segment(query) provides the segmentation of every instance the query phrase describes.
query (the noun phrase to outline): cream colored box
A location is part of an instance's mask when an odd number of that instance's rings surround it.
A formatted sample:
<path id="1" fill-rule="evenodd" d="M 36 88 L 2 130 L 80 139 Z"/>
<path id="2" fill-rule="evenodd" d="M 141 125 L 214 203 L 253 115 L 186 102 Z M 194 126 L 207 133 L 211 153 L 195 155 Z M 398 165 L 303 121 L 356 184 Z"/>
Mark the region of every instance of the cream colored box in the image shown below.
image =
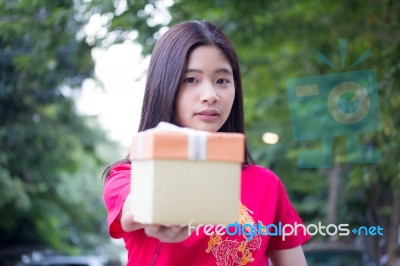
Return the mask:
<path id="1" fill-rule="evenodd" d="M 237 133 L 214 133 L 191 130 L 183 130 L 172 125 L 172 129 L 152 130 L 141 132 L 133 139 L 130 156 L 132 167 L 131 179 L 132 207 L 135 221 L 147 224 L 179 225 L 186 225 L 190 222 L 194 224 L 226 224 L 238 221 L 239 215 L 241 168 L 244 156 L 244 135 Z"/>
<path id="2" fill-rule="evenodd" d="M 185 161 L 181 160 L 145 160 L 132 162 L 132 175 L 133 209 L 135 220 L 142 223 L 170 225 L 177 224 L 186 225 L 193 220 L 192 224 L 226 224 L 238 221 L 240 193 L 240 179 L 241 167 L 239 163 L 224 162 Z"/>

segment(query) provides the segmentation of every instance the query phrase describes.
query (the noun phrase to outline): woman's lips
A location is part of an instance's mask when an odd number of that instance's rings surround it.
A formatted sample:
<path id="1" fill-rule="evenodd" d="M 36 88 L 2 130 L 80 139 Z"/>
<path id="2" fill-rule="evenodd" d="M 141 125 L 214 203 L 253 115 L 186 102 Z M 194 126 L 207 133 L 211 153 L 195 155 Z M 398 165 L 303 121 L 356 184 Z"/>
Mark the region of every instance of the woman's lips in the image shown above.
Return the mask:
<path id="1" fill-rule="evenodd" d="M 214 121 L 218 118 L 219 114 L 220 113 L 216 110 L 204 110 L 194 114 L 197 116 L 202 120 L 206 122 L 210 122 Z"/>

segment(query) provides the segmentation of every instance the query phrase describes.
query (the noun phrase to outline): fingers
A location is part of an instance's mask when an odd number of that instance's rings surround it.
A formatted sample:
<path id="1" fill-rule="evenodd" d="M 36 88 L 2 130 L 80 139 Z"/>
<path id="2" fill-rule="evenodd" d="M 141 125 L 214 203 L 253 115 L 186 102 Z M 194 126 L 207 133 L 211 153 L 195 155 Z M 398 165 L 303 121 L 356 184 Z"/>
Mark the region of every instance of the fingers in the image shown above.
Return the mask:
<path id="1" fill-rule="evenodd" d="M 173 239 L 175 239 L 180 240 L 181 238 L 181 236 L 180 236 L 182 232 L 180 231 L 182 231 L 182 227 L 176 225 L 176 226 L 167 227 L 166 234 L 169 237 Z"/>
<path id="2" fill-rule="evenodd" d="M 166 226 L 153 224 L 149 224 L 145 225 L 134 221 L 134 216 L 131 210 L 130 206 L 130 202 L 129 198 L 133 196 L 130 193 L 124 203 L 120 217 L 120 221 L 122 229 L 126 232 L 131 232 L 140 229 L 144 229 L 146 236 L 153 237 L 158 239 L 162 242 L 171 243 L 175 243 L 183 241 L 189 237 L 188 228 L 187 226 L 174 225 L 172 226 Z"/>
<path id="3" fill-rule="evenodd" d="M 158 238 L 157 235 L 158 237 L 161 233 L 160 226 L 156 225 L 144 225 L 144 230 L 146 235 L 151 237 Z"/>
<path id="4" fill-rule="evenodd" d="M 120 221 L 122 229 L 126 232 L 130 232 L 138 230 L 144 228 L 144 225 L 140 223 L 134 221 L 134 217 L 132 213 L 125 213 L 123 214 L 122 215 Z"/>
<path id="5" fill-rule="evenodd" d="M 131 196 L 131 194 L 130 193 L 124 203 L 120 216 L 120 221 L 122 229 L 126 232 L 129 232 L 144 228 L 143 224 L 139 223 L 134 221 L 134 216 L 131 210 L 130 205 L 130 200 L 128 200 Z"/>
<path id="6" fill-rule="evenodd" d="M 145 228 L 145 232 L 147 236 L 156 238 L 158 239 L 162 242 L 171 243 L 175 243 L 180 242 L 188 238 L 189 236 L 187 232 L 187 227 L 175 226 L 171 226 L 151 225 L 146 225 Z"/>
<path id="7" fill-rule="evenodd" d="M 133 218 L 133 214 L 131 213 L 123 213 L 120 220 L 121 226 L 124 231 L 127 232 L 133 231 L 134 227 Z"/>
<path id="8" fill-rule="evenodd" d="M 179 233 L 183 227 L 182 227 L 178 225 L 173 225 L 175 226 L 171 226 L 170 228 L 172 232 Z"/>

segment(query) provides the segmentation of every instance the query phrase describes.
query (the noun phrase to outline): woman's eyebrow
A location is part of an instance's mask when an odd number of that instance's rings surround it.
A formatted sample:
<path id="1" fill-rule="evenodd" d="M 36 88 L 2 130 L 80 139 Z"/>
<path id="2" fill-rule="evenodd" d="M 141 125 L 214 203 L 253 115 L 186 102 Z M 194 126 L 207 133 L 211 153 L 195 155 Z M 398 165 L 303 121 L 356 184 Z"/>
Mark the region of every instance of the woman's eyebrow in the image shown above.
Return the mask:
<path id="1" fill-rule="evenodd" d="M 186 68 L 185 73 L 189 73 L 193 72 L 202 73 L 202 71 L 201 70 L 193 69 L 187 69 Z"/>
<path id="2" fill-rule="evenodd" d="M 232 71 L 230 69 L 223 67 L 221 68 L 219 68 L 214 71 L 214 73 L 222 73 L 231 74 L 232 76 Z M 187 69 L 186 68 L 185 73 L 190 73 L 194 72 L 199 73 L 203 73 L 203 71 L 196 69 Z"/>
<path id="3" fill-rule="evenodd" d="M 222 73 L 231 74 L 232 76 L 232 71 L 230 69 L 226 68 L 222 67 L 224 68 L 220 68 L 215 71 L 215 73 Z"/>

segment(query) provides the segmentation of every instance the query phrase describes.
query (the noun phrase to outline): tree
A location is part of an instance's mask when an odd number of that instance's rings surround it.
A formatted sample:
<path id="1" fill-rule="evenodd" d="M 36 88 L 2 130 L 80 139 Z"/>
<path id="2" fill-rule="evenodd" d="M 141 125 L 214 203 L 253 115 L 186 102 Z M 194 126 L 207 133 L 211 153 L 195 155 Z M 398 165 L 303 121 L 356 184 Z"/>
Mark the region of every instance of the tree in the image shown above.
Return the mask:
<path id="1" fill-rule="evenodd" d="M 112 147 L 94 117 L 84 117 L 77 113 L 73 100 L 70 96 L 73 91 L 79 89 L 83 80 L 93 75 L 93 61 L 90 54 L 92 46 L 88 45 L 81 31 L 87 20 L 78 10 L 83 7 L 79 1 L 54 1 L 50 0 L 28 1 L 6 1 L 0 2 L 0 154 L 0 211 L 3 215 L 0 224 L 0 248 L 18 244 L 35 244 L 48 246 L 58 251 L 77 253 L 86 248 L 92 248 L 105 240 L 104 209 L 100 196 L 102 185 L 100 167 L 104 162 L 104 156 L 99 151 L 100 145 Z"/>

